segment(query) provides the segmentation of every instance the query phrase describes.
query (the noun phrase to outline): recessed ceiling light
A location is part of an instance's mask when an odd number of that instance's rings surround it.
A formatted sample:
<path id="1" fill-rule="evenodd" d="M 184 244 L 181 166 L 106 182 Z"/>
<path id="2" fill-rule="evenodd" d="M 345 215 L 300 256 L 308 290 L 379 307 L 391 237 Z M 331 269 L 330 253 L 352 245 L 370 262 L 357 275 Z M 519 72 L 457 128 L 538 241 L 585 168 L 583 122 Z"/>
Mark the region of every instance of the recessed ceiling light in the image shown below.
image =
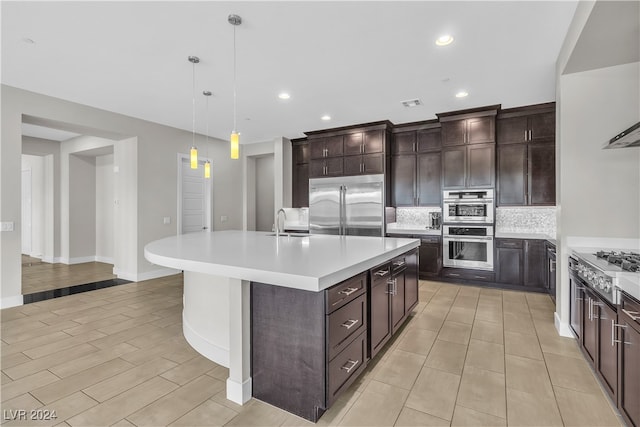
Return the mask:
<path id="1" fill-rule="evenodd" d="M 320 120 L 327 121 L 331 120 L 331 117 L 328 115 L 324 115 L 320 118 L 322 119 Z"/>
<path id="2" fill-rule="evenodd" d="M 447 35 L 443 35 L 438 38 L 435 43 L 439 46 L 444 46 L 448 45 L 452 43 L 454 39 L 453 38 L 451 35 L 445 34 Z"/>
<path id="3" fill-rule="evenodd" d="M 464 91 L 460 91 L 454 95 L 458 98 L 463 98 L 468 96 L 469 95 L 468 92 Z"/>
<path id="4" fill-rule="evenodd" d="M 285 100 L 290 99 L 290 95 L 288 93 L 284 92 L 283 92 L 278 95 L 279 98 Z"/>
<path id="5" fill-rule="evenodd" d="M 422 102 L 418 99 L 411 99 L 413 100 L 409 100 L 401 101 L 401 104 L 405 107 L 409 108 L 418 106 L 422 105 Z"/>
<path id="6" fill-rule="evenodd" d="M 22 41 L 27 44 L 35 44 L 35 41 L 32 39 L 27 37 L 24 37 L 23 39 L 22 37 Z"/>

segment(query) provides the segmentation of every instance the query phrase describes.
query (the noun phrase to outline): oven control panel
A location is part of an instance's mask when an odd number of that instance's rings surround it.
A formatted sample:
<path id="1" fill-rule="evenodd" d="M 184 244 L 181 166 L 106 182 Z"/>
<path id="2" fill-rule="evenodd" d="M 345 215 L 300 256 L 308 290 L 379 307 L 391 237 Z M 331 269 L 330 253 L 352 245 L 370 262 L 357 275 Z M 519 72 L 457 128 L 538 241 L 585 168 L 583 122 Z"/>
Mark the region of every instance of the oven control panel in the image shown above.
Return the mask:
<path id="1" fill-rule="evenodd" d="M 590 285 L 595 290 L 611 302 L 614 302 L 613 293 L 613 279 L 597 269 L 583 262 L 579 262 L 577 268 L 578 275 Z"/>

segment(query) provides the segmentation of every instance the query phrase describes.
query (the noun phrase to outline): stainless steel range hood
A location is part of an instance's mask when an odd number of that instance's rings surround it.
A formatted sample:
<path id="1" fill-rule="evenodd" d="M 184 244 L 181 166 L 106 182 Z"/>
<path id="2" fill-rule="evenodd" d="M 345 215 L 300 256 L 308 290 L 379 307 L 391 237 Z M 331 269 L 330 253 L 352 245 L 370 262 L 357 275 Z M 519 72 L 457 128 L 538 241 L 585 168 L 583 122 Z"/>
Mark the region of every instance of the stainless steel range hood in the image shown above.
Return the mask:
<path id="1" fill-rule="evenodd" d="M 608 142 L 603 148 L 606 149 L 624 148 L 631 147 L 640 147 L 640 121 L 626 130 L 617 135 Z"/>

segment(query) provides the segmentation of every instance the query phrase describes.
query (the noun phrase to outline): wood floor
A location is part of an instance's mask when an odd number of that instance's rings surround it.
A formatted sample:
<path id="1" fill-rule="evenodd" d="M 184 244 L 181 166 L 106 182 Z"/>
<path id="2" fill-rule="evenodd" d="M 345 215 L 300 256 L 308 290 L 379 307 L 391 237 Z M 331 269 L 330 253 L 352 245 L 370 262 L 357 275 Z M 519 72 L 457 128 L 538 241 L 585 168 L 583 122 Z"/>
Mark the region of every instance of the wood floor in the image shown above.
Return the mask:
<path id="1" fill-rule="evenodd" d="M 97 282 L 117 278 L 113 273 L 113 265 L 99 262 L 92 262 L 70 265 L 58 263 L 45 263 L 38 259 L 22 254 L 22 294 L 27 294 L 89 283 Z"/>
<path id="2" fill-rule="evenodd" d="M 113 287 L 2 310 L 1 368 L 3 425 L 140 426 L 233 426 L 300 426 L 313 424 L 254 399 L 241 407 L 225 399 L 225 382 L 229 371 L 199 355 L 184 341 L 181 322 L 182 280 L 181 275 Z M 572 338 L 559 338 L 553 326 L 553 304 L 547 295 L 487 289 L 421 281 L 419 306 L 399 335 L 380 353 L 362 376 L 319 421 L 319 425 L 471 426 L 528 425 L 612 426 L 621 424 Z M 37 423 L 15 419 L 20 410 L 39 409 L 41 417 L 55 410 L 56 419 Z"/>

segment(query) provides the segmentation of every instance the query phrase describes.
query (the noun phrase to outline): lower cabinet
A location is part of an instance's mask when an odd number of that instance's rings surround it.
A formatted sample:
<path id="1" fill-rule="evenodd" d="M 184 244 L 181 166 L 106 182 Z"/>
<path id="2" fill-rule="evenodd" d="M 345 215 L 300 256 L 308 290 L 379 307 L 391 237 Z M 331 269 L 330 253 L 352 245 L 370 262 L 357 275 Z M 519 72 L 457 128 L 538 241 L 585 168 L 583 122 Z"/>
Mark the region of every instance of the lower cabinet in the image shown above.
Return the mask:
<path id="1" fill-rule="evenodd" d="M 527 288 L 546 289 L 546 277 L 547 273 L 546 262 L 545 241 L 536 239 L 515 239 L 495 238 L 495 264 L 496 282 L 503 284 L 515 286 L 523 286 Z"/>
<path id="2" fill-rule="evenodd" d="M 619 367 L 618 409 L 629 426 L 640 426 L 640 314 L 640 302 L 622 294 L 618 319 Z"/>
<path id="3" fill-rule="evenodd" d="M 424 279 L 431 278 L 439 276 L 442 268 L 442 244 L 440 236 L 421 236 L 421 244 L 419 248 L 419 278 Z"/>

